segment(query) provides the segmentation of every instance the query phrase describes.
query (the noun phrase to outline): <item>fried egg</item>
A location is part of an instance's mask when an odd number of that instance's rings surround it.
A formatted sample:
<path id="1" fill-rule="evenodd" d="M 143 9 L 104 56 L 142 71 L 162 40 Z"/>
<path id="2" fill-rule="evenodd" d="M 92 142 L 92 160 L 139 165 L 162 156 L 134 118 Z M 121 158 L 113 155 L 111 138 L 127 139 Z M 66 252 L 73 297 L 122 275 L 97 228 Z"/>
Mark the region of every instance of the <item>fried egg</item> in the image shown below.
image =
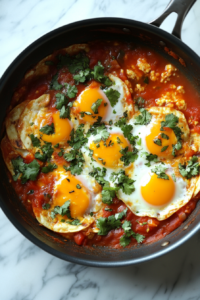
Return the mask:
<path id="1" fill-rule="evenodd" d="M 55 181 L 53 195 L 50 205 L 51 205 L 49 209 L 43 209 L 42 211 L 36 207 L 33 206 L 33 210 L 38 221 L 43 225 L 53 231 L 58 232 L 66 233 L 71 232 L 76 232 L 85 229 L 92 224 L 95 220 L 95 213 L 99 212 L 102 206 L 101 195 L 100 193 L 101 189 L 100 185 L 89 175 L 79 175 L 75 176 L 70 173 L 65 171 L 62 167 L 58 167 L 53 173 L 54 179 Z M 57 214 L 52 218 L 51 214 L 55 207 L 61 207 L 68 201 L 70 201 L 70 216 Z M 76 219 L 77 225 L 73 225 L 74 220 Z"/>
<path id="2" fill-rule="evenodd" d="M 192 197 L 195 190 L 196 184 L 198 177 L 195 177 L 189 180 L 181 176 L 178 168 L 178 164 L 183 162 L 184 158 L 178 158 L 180 159 L 168 160 L 164 165 L 160 163 L 154 163 L 149 167 L 144 164 L 136 162 L 134 164 L 134 172 L 129 172 L 129 176 L 134 180 L 135 191 L 130 194 L 131 195 L 126 195 L 123 191 L 119 190 L 118 192 L 118 196 L 130 209 L 135 215 L 142 216 L 146 216 L 156 218 L 160 221 L 166 219 L 187 203 Z M 158 178 L 158 175 L 152 171 L 157 167 L 164 167 L 166 168 L 165 172 L 169 179 Z"/>
<path id="3" fill-rule="evenodd" d="M 129 90 L 126 85 L 122 80 L 115 76 L 111 74 L 107 75 L 114 84 L 110 87 L 103 90 L 101 88 L 101 84 L 95 81 L 94 81 L 85 89 L 82 92 L 74 102 L 71 112 L 71 119 L 76 129 L 79 123 L 84 123 L 90 125 L 97 121 L 98 117 L 102 117 L 102 122 L 108 123 L 110 119 L 114 122 L 118 120 L 121 116 L 122 117 L 124 112 L 128 112 L 127 113 L 130 118 L 133 114 L 134 108 L 132 104 L 128 104 L 127 100 L 130 96 Z M 111 89 L 118 92 L 119 96 L 118 100 L 116 104 L 112 106 L 106 94 Z M 98 113 L 94 113 L 92 107 L 98 99 L 103 100 L 98 108 Z"/>
<path id="4" fill-rule="evenodd" d="M 122 155 L 119 151 L 125 148 L 131 149 L 131 146 L 128 140 L 125 138 L 121 129 L 115 126 L 112 127 L 106 126 L 106 130 L 109 134 L 108 138 L 104 141 L 101 137 L 102 137 L 102 131 L 101 131 L 95 135 L 92 134 L 88 139 L 88 141 L 86 145 L 82 147 L 82 151 L 85 161 L 84 168 L 83 166 L 84 172 L 90 173 L 94 168 L 105 168 L 106 172 L 105 179 L 108 180 L 112 172 L 117 171 L 120 169 L 124 169 L 124 164 L 121 159 Z"/>
<path id="5" fill-rule="evenodd" d="M 12 160 L 15 159 L 20 156 L 23 158 L 26 158 L 29 154 L 31 158 L 31 153 L 30 153 L 26 150 L 22 149 L 14 148 L 11 143 L 7 136 L 5 135 L 1 142 L 1 149 L 4 161 L 6 165 L 12 176 L 16 175 L 13 167 Z"/>
<path id="6" fill-rule="evenodd" d="M 11 110 L 6 118 L 6 123 L 5 121 L 7 135 L 13 147 L 18 148 L 24 149 L 25 148 L 24 145 L 23 145 L 18 133 L 18 127 L 19 119 L 22 113 L 29 101 L 28 99 L 27 101 L 25 101 L 16 106 L 15 108 Z"/>
<path id="7" fill-rule="evenodd" d="M 30 133 L 39 138 L 46 142 L 50 142 L 54 145 L 58 143 L 61 144 L 65 144 L 69 138 L 72 129 L 72 125 L 68 118 L 64 118 L 66 119 L 61 119 L 59 115 L 60 114 L 58 110 L 49 110 L 48 106 L 50 102 L 50 97 L 47 93 L 37 99 L 30 101 L 25 108 L 20 117 L 18 126 L 19 130 L 19 135 L 25 149 L 28 149 L 29 151 L 36 152 L 37 149 L 33 146 L 30 136 Z M 54 125 L 54 133 L 48 135 L 40 131 L 42 127 L 46 125 L 50 125 L 53 123 Z"/>
<path id="8" fill-rule="evenodd" d="M 175 115 L 179 120 L 177 125 L 183 133 L 181 136 L 183 142 L 187 141 L 189 138 L 190 131 L 186 120 L 184 114 L 177 110 L 165 107 L 153 107 L 147 110 L 152 116 L 150 123 L 146 125 L 135 125 L 136 121 L 136 117 L 141 113 L 137 112 L 134 116 L 128 123 L 133 126 L 132 134 L 139 137 L 139 139 L 141 142 L 138 148 L 142 151 L 147 151 L 147 152 L 158 156 L 159 158 L 164 159 L 173 158 L 172 151 L 173 151 L 173 147 L 177 142 L 177 138 L 174 132 L 171 128 L 164 127 L 164 131 L 161 131 L 161 122 L 165 120 L 166 115 L 171 114 Z M 154 140 L 158 139 L 161 141 L 161 145 L 156 144 Z M 183 152 L 183 148 L 175 154 L 180 154 Z M 167 139 L 162 137 L 162 133 L 163 134 L 167 135 Z M 164 148 L 168 148 L 165 151 Z"/>

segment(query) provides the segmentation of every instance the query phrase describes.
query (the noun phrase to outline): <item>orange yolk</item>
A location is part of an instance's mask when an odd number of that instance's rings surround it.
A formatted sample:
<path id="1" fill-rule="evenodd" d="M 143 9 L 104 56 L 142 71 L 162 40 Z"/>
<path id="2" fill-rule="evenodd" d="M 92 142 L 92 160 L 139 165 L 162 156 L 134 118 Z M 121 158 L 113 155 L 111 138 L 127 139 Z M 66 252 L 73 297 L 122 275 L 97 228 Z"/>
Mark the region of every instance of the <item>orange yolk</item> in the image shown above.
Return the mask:
<path id="1" fill-rule="evenodd" d="M 143 197 L 145 201 L 152 205 L 159 206 L 165 205 L 166 204 L 171 201 L 174 195 L 175 191 L 175 184 L 172 178 L 168 175 L 169 176 L 169 180 L 158 178 L 156 174 L 153 174 L 150 179 L 148 183 L 144 186 L 141 186 L 141 192 Z"/>
<path id="2" fill-rule="evenodd" d="M 90 149 L 93 150 L 93 158 L 98 162 L 104 166 L 107 167 L 112 168 L 116 168 L 120 163 L 120 159 L 123 155 L 119 152 L 121 149 L 129 146 L 129 144 L 123 135 L 115 133 L 116 134 L 110 134 L 109 138 L 104 142 L 105 141 L 101 141 L 98 143 L 94 143 L 94 142 L 90 145 Z"/>
<path id="3" fill-rule="evenodd" d="M 75 177 L 70 174 L 66 176 L 68 177 L 64 177 L 59 183 L 56 187 L 56 191 L 54 195 L 53 204 L 55 206 L 62 206 L 66 201 L 70 200 L 70 209 L 71 217 L 74 218 L 78 218 L 83 217 L 83 216 L 89 205 L 90 201 L 90 195 L 87 190 L 84 186 L 81 181 L 80 181 Z M 81 187 L 82 188 L 77 189 L 77 185 L 78 183 Z"/>
<path id="4" fill-rule="evenodd" d="M 160 123 L 156 123 L 151 129 L 151 133 L 150 134 L 146 136 L 146 144 L 149 151 L 151 153 L 155 155 L 155 154 L 162 157 L 167 157 L 172 155 L 172 151 L 173 149 L 172 145 L 175 145 L 177 142 L 176 136 L 171 128 L 168 128 L 164 127 L 164 131 L 160 131 L 161 124 Z M 157 139 L 158 137 L 161 141 L 162 145 L 160 146 L 154 143 L 154 140 Z M 162 132 L 163 133 L 166 134 L 169 138 L 170 139 L 165 139 L 161 137 Z M 161 152 L 162 148 L 166 146 L 168 146 L 168 147 L 165 151 Z"/>
<path id="5" fill-rule="evenodd" d="M 53 119 L 54 127 L 55 129 L 55 133 L 51 135 L 42 134 L 42 139 L 47 142 L 51 142 L 52 144 L 56 144 L 60 142 L 66 141 L 69 139 L 72 128 L 70 122 L 66 117 L 66 119 L 62 119 L 60 118 L 60 114 L 58 111 L 52 115 Z"/>
<path id="6" fill-rule="evenodd" d="M 89 112 L 93 115 L 86 115 L 86 113 L 82 119 L 86 122 L 90 122 L 88 123 L 92 124 L 97 121 L 98 116 L 99 116 L 103 118 L 107 115 L 109 107 L 109 104 L 104 94 L 100 89 L 100 85 L 96 83 L 92 83 L 91 85 L 80 94 L 79 99 L 74 102 L 74 107 L 78 108 L 77 109 L 78 113 L 83 112 Z M 96 115 L 94 112 L 91 108 L 92 106 L 98 99 L 102 99 L 103 100 L 98 108 L 98 112 Z M 95 118 L 91 117 L 95 115 Z"/>

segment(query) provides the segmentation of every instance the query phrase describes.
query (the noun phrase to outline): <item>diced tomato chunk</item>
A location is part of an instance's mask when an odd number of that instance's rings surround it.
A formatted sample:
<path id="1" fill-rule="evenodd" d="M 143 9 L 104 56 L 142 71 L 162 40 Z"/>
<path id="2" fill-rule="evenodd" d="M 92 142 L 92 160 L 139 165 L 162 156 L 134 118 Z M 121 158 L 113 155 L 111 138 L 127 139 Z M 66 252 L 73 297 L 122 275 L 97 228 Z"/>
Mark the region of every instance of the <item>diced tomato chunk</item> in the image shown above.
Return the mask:
<path id="1" fill-rule="evenodd" d="M 85 238 L 85 235 L 81 232 L 78 233 L 74 235 L 74 240 L 77 245 L 82 245 Z"/>

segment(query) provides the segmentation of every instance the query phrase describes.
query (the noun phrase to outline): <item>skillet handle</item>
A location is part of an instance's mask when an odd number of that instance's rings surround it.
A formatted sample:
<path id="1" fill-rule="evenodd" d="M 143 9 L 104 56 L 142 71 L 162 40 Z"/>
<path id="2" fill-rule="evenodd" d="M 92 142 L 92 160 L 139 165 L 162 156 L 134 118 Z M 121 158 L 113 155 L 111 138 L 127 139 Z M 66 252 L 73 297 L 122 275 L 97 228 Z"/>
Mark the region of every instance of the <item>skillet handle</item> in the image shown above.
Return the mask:
<path id="1" fill-rule="evenodd" d="M 178 16 L 174 27 L 172 33 L 175 36 L 180 39 L 181 39 L 181 30 L 183 22 L 187 14 L 193 5 L 196 1 L 197 0 L 171 0 L 170 2 L 161 16 L 149 23 L 155 26 L 160 27 L 160 26 L 165 19 L 173 12 L 176 12 Z"/>

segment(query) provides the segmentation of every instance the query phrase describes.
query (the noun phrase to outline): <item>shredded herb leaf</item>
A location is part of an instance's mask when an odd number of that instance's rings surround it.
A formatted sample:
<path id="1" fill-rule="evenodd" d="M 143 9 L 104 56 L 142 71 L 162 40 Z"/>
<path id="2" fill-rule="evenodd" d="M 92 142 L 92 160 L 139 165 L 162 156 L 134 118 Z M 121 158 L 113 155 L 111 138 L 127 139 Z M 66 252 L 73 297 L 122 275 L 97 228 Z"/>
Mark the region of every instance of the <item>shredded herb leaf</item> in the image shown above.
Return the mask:
<path id="1" fill-rule="evenodd" d="M 197 156 L 193 156 L 187 163 L 183 164 L 179 163 L 179 171 L 182 176 L 188 179 L 190 179 L 195 176 L 199 174 L 200 170 L 200 166 L 198 161 L 198 157 Z"/>
<path id="2" fill-rule="evenodd" d="M 92 111 L 96 114 L 98 114 L 98 109 L 101 104 L 103 100 L 104 99 L 99 99 L 93 103 L 91 107 Z"/>
<path id="3" fill-rule="evenodd" d="M 159 178 L 167 180 L 169 180 L 169 177 L 165 172 L 167 169 L 168 168 L 163 165 L 157 165 L 155 166 L 150 170 L 158 176 L 158 178 Z"/>
<path id="4" fill-rule="evenodd" d="M 61 90 L 63 86 L 62 85 L 58 83 L 58 73 L 56 74 L 52 77 L 52 80 L 50 84 L 50 90 Z"/>
<path id="5" fill-rule="evenodd" d="M 99 227 L 98 235 L 107 235 L 110 230 L 120 228 L 121 226 L 121 221 L 120 221 L 126 214 L 127 210 L 126 208 L 123 212 L 113 215 L 112 215 L 107 218 L 101 217 L 99 219 L 98 218 L 96 223 L 97 227 L 98 229 Z"/>
<path id="6" fill-rule="evenodd" d="M 132 151 L 128 151 L 128 145 L 127 147 L 120 150 L 119 152 L 123 155 L 120 159 L 120 160 L 124 162 L 124 166 L 128 166 L 130 163 L 135 161 L 138 157 L 138 150 L 136 148 Z"/>
<path id="7" fill-rule="evenodd" d="M 61 206 L 55 206 L 53 210 L 51 212 L 51 218 L 54 219 L 57 214 L 61 215 L 62 216 L 66 216 L 71 219 L 70 208 L 70 201 L 72 200 L 68 200 Z"/>
<path id="8" fill-rule="evenodd" d="M 161 139 L 157 138 L 153 140 L 154 143 L 159 146 L 162 146 L 162 142 Z"/>
<path id="9" fill-rule="evenodd" d="M 32 143 L 34 147 L 40 147 L 41 143 L 39 139 L 35 136 L 32 134 L 30 134 L 30 136 Z"/>
<path id="10" fill-rule="evenodd" d="M 73 85 L 73 86 L 67 83 L 64 84 L 67 89 L 67 93 L 66 93 L 69 98 L 73 98 L 76 97 L 76 96 L 78 92 L 78 91 L 75 85 Z"/>
<path id="11" fill-rule="evenodd" d="M 109 100 L 110 103 L 113 108 L 117 103 L 119 99 L 120 95 L 120 93 L 118 91 L 111 88 L 107 89 L 109 90 L 104 91 Z"/>
<path id="12" fill-rule="evenodd" d="M 46 203 L 42 205 L 42 209 L 47 210 L 52 206 L 48 203 Z"/>
<path id="13" fill-rule="evenodd" d="M 46 125 L 41 128 L 40 129 L 39 131 L 45 134 L 50 135 L 55 133 L 54 123 L 50 124 L 52 125 L 47 125 L 49 124 Z"/>
<path id="14" fill-rule="evenodd" d="M 158 156 L 157 155 L 153 155 L 153 154 L 146 152 L 144 152 L 140 154 L 145 155 L 145 157 L 148 162 L 144 164 L 147 166 L 150 167 L 151 166 L 151 162 L 158 162 Z"/>
<path id="15" fill-rule="evenodd" d="M 49 164 L 41 169 L 42 173 L 47 173 L 51 172 L 58 167 L 55 163 L 47 163 Z"/>
<path id="16" fill-rule="evenodd" d="M 151 114 L 145 109 L 143 108 L 140 109 L 141 114 L 136 117 L 135 120 L 136 120 L 135 125 L 145 125 L 149 124 L 152 118 Z"/>
<path id="17" fill-rule="evenodd" d="M 117 173 L 112 172 L 110 180 L 111 179 L 114 183 L 115 181 L 115 185 L 121 189 L 125 194 L 130 195 L 135 189 L 134 184 L 134 180 L 125 175 L 125 171 L 121 170 Z"/>
<path id="18" fill-rule="evenodd" d="M 22 184 L 26 183 L 29 180 L 36 180 L 38 174 L 40 170 L 40 166 L 36 159 L 31 162 L 32 163 L 26 164 L 24 163 L 22 158 L 20 157 L 15 158 L 17 159 L 13 159 L 11 160 L 15 173 L 14 177 L 13 175 L 13 180 L 16 181 L 19 177 L 21 175 L 21 182 Z"/>

